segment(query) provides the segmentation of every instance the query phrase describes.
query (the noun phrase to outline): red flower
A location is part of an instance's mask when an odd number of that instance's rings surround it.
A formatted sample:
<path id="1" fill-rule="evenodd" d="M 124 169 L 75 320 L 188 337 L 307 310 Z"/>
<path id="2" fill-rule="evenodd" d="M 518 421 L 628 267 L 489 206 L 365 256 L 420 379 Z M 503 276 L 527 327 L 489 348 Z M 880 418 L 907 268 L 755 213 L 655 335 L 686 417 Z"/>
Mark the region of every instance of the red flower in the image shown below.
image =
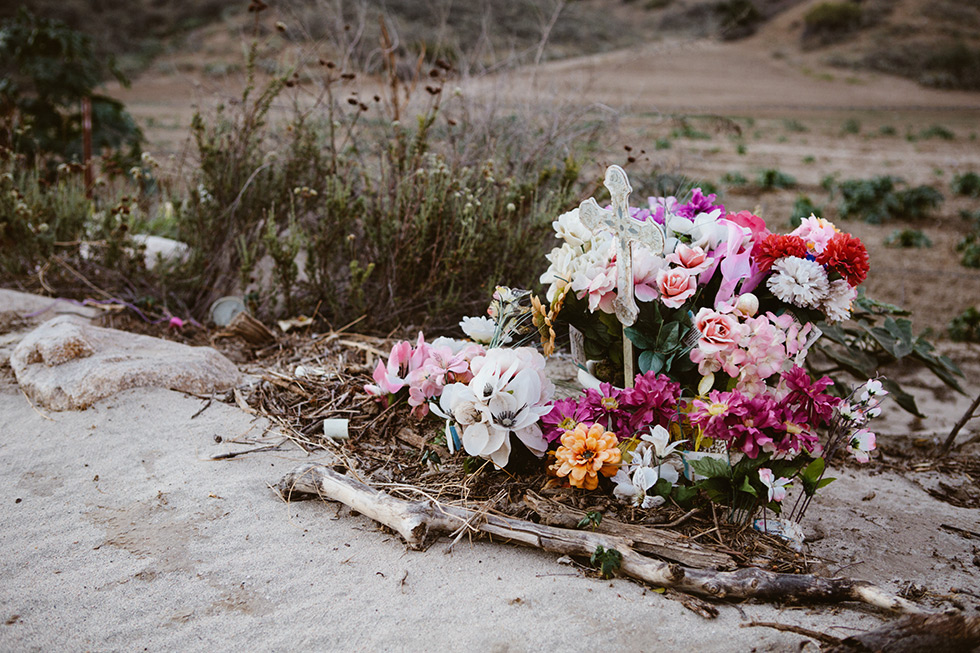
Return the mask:
<path id="1" fill-rule="evenodd" d="M 754 247 L 753 255 L 760 269 L 767 272 L 776 260 L 786 257 L 792 257 L 805 258 L 807 254 L 806 242 L 800 236 L 771 234 Z"/>
<path id="2" fill-rule="evenodd" d="M 826 248 L 817 258 L 817 262 L 836 272 L 842 277 L 853 287 L 858 285 L 865 280 L 870 268 L 868 252 L 860 239 L 846 233 L 837 233 L 829 242 Z"/>

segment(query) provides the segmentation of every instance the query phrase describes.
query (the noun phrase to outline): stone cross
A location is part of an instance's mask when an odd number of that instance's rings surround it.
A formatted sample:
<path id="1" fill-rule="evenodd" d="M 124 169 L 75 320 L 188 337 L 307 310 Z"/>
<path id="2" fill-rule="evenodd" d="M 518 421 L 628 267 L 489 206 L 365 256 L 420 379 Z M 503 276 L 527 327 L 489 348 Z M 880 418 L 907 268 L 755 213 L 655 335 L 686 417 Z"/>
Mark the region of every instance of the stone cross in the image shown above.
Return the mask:
<path id="1" fill-rule="evenodd" d="M 642 243 L 656 255 L 662 256 L 665 242 L 664 232 L 659 225 L 652 220 L 641 221 L 631 217 L 628 200 L 632 190 L 625 172 L 620 166 L 612 165 L 606 171 L 604 184 L 610 193 L 612 210 L 602 209 L 592 197 L 584 201 L 579 206 L 579 216 L 584 225 L 593 231 L 604 231 L 613 234 L 617 250 L 617 296 L 614 307 L 617 318 L 625 327 L 633 326 L 640 311 L 635 300 L 632 261 L 632 246 L 634 242 Z M 632 342 L 624 335 L 624 361 L 626 387 L 633 387 L 633 353 Z"/>

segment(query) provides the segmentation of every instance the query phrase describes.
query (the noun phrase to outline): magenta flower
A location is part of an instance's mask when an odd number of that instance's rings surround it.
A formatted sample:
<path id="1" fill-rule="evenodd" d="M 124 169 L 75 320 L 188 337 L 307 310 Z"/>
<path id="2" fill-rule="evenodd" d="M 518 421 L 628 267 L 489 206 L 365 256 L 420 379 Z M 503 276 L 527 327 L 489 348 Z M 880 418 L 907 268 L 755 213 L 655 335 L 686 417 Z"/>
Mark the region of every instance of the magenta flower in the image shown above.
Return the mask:
<path id="1" fill-rule="evenodd" d="M 841 399 L 823 392 L 834 383 L 830 377 L 825 376 L 814 382 L 802 367 L 796 366 L 783 374 L 781 378 L 789 392 L 783 401 L 787 405 L 803 413 L 806 423 L 813 429 L 830 422 L 835 408 L 841 403 Z"/>
<path id="2" fill-rule="evenodd" d="M 667 427 L 677 414 L 677 406 L 681 391 L 680 384 L 673 381 L 666 375 L 649 372 L 635 377 L 634 388 L 624 391 L 624 403 L 632 414 L 628 421 L 631 434 L 657 426 Z"/>
<path id="3" fill-rule="evenodd" d="M 699 187 L 692 190 L 692 198 L 685 204 L 677 205 L 674 209 L 675 215 L 693 220 L 698 214 L 711 212 L 720 208 L 720 215 L 725 213 L 723 205 L 714 205 L 713 202 L 717 199 L 715 194 L 704 195 Z"/>
<path id="4" fill-rule="evenodd" d="M 594 422 L 593 410 L 585 403 L 584 399 L 566 398 L 555 402 L 551 412 L 541 417 L 543 437 L 550 443 L 557 442 L 566 431 L 574 430 L 579 423 Z"/>

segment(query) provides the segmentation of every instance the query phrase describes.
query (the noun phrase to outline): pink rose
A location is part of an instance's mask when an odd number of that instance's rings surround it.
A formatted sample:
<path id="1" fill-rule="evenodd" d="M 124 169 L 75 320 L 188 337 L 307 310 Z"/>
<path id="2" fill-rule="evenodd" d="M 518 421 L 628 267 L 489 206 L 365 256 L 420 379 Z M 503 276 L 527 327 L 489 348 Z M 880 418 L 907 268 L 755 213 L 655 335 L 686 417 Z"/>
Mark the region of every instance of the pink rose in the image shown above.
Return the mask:
<path id="1" fill-rule="evenodd" d="M 692 274 L 698 274 L 702 272 L 710 266 L 712 261 L 700 246 L 691 247 L 683 243 L 679 243 L 673 253 L 667 256 L 667 261 L 686 269 Z"/>
<path id="2" fill-rule="evenodd" d="M 683 305 L 685 301 L 695 293 L 697 286 L 696 278 L 687 269 L 681 268 L 661 269 L 657 275 L 657 285 L 663 304 L 670 308 L 678 308 Z"/>
<path id="3" fill-rule="evenodd" d="M 695 317 L 695 327 L 701 334 L 698 344 L 699 349 L 706 353 L 716 353 L 736 346 L 741 336 L 741 330 L 739 322 L 733 315 L 720 313 L 704 306 Z"/>

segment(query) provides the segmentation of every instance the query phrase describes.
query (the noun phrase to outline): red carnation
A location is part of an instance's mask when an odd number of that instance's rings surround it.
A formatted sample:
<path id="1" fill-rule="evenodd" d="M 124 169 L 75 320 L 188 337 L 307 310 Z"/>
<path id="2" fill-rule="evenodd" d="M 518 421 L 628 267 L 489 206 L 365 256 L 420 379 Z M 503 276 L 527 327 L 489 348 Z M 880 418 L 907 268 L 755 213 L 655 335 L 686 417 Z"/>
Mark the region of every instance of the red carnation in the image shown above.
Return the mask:
<path id="1" fill-rule="evenodd" d="M 868 252 L 860 239 L 846 233 L 837 233 L 829 242 L 824 251 L 816 258 L 817 262 L 836 272 L 842 277 L 853 287 L 858 285 L 865 280 L 870 268 Z"/>
<path id="2" fill-rule="evenodd" d="M 761 271 L 768 271 L 776 260 L 786 257 L 806 258 L 807 252 L 806 242 L 800 236 L 788 235 L 770 234 L 754 248 L 753 255 Z"/>

